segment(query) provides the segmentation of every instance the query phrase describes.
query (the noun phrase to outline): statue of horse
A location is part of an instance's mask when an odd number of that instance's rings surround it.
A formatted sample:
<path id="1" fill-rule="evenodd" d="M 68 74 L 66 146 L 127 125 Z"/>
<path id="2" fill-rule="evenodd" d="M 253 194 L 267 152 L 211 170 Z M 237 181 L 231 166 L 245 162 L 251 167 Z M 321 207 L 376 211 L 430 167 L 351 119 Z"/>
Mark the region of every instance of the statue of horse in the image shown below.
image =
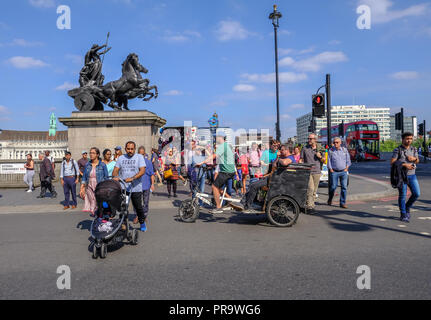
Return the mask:
<path id="1" fill-rule="evenodd" d="M 123 108 L 128 111 L 128 100 L 136 98 L 141 98 L 145 101 L 149 101 L 150 99 L 158 97 L 158 90 L 157 86 L 149 86 L 151 80 L 142 78 L 141 73 L 148 73 L 148 70 L 139 63 L 138 54 L 130 53 L 122 65 L 122 77 L 118 80 L 110 82 L 100 87 L 102 95 L 111 101 L 107 104 L 112 108 L 118 110 L 122 110 Z"/>

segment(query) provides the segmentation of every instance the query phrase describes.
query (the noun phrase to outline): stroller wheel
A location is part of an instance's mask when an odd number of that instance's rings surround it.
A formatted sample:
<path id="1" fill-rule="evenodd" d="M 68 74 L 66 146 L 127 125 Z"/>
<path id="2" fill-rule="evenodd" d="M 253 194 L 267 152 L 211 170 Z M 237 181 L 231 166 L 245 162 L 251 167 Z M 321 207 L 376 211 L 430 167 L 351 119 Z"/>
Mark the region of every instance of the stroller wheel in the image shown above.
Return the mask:
<path id="1" fill-rule="evenodd" d="M 138 229 L 132 229 L 131 234 L 131 239 L 130 244 L 133 245 L 137 245 L 138 243 L 139 234 L 137 230 Z"/>
<path id="2" fill-rule="evenodd" d="M 105 259 L 107 255 L 107 244 L 103 243 L 102 244 L 100 248 L 100 257 L 101 259 Z"/>
<path id="3" fill-rule="evenodd" d="M 92 248 L 92 257 L 93 259 L 97 259 L 98 258 L 98 254 L 97 245 L 96 247 L 95 243 L 93 243 Z"/>

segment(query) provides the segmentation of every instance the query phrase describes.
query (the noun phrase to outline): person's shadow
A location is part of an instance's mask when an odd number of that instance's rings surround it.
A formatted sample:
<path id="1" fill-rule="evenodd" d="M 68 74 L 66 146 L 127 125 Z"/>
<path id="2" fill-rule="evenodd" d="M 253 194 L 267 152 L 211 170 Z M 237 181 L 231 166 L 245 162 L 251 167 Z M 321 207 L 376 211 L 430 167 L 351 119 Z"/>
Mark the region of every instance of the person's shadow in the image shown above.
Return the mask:
<path id="1" fill-rule="evenodd" d="M 90 231 L 91 230 L 91 226 L 93 221 L 91 220 L 84 220 L 80 222 L 79 222 L 77 226 L 76 227 L 77 229 Z"/>

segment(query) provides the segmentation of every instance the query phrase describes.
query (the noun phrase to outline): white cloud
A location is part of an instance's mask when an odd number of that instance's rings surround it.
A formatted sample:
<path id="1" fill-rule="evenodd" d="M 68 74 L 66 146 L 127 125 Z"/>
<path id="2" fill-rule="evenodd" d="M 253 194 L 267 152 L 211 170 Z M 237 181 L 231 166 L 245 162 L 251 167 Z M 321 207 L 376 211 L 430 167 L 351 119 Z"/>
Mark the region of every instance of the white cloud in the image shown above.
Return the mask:
<path id="1" fill-rule="evenodd" d="M 42 46 L 43 44 L 44 43 L 40 42 L 35 41 L 35 42 L 24 40 L 26 39 L 13 39 L 11 42 L 7 43 L 0 43 L 0 47 L 11 46 L 30 47 Z"/>
<path id="2" fill-rule="evenodd" d="M 290 49 L 286 49 L 280 48 L 279 47 L 278 52 L 280 56 L 292 54 L 294 53 L 294 50 L 289 48 Z"/>
<path id="3" fill-rule="evenodd" d="M 74 64 L 83 65 L 84 63 L 84 57 L 79 55 L 73 54 L 66 54 L 65 58 L 70 61 L 74 63 Z"/>
<path id="4" fill-rule="evenodd" d="M 7 60 L 7 62 L 11 64 L 13 66 L 20 69 L 26 69 L 30 68 L 45 67 L 49 65 L 41 60 L 40 60 L 30 57 L 15 56 Z"/>
<path id="5" fill-rule="evenodd" d="M 290 35 L 293 33 L 288 30 L 284 29 L 280 29 L 279 31 L 278 29 L 278 34 L 281 35 Z"/>
<path id="6" fill-rule="evenodd" d="M 399 71 L 401 72 L 397 72 L 390 75 L 391 78 L 398 80 L 413 80 L 419 78 L 419 73 L 415 71 Z"/>
<path id="7" fill-rule="evenodd" d="M 55 6 L 55 1 L 53 0 L 29 0 L 29 2 L 32 6 L 37 7 L 46 8 L 50 8 Z"/>
<path id="8" fill-rule="evenodd" d="M 411 6 L 405 9 L 397 10 L 392 10 L 394 3 L 390 0 L 359 0 L 357 5 L 368 5 L 371 9 L 371 19 L 372 23 L 386 23 L 395 20 L 407 17 L 418 16 L 425 15 L 429 5 L 428 3 L 424 3 Z"/>
<path id="9" fill-rule="evenodd" d="M 256 87 L 252 85 L 246 84 L 239 84 L 233 87 L 233 91 L 238 92 L 251 92 L 256 90 Z"/>
<path id="10" fill-rule="evenodd" d="M 0 105 L 0 113 L 1 115 L 10 114 L 10 112 L 8 108 L 4 106 Z"/>
<path id="11" fill-rule="evenodd" d="M 226 20 L 220 22 L 215 32 L 216 32 L 216 36 L 219 41 L 242 40 L 246 39 L 250 36 L 254 35 L 254 33 L 250 32 L 243 27 L 240 22 L 234 21 L 226 21 Z"/>
<path id="12" fill-rule="evenodd" d="M 183 94 L 183 92 L 178 90 L 169 90 L 171 91 L 167 91 L 164 95 L 169 96 L 178 96 Z"/>
<path id="13" fill-rule="evenodd" d="M 305 105 L 303 104 L 294 104 L 290 106 L 290 108 L 295 109 L 301 109 L 305 108 Z"/>
<path id="14" fill-rule="evenodd" d="M 244 80 L 248 82 L 259 83 L 274 83 L 276 79 L 275 77 L 275 73 L 261 74 L 249 74 L 245 73 L 247 74 L 242 74 L 241 76 Z M 307 79 L 307 75 L 304 73 L 282 72 L 280 73 L 279 74 L 279 81 L 282 83 L 293 83 L 302 81 Z"/>
<path id="15" fill-rule="evenodd" d="M 193 39 L 194 38 L 200 38 L 202 37 L 200 33 L 196 31 L 188 30 L 185 31 L 181 33 L 173 33 L 169 31 L 166 32 L 165 36 L 163 36 L 163 40 L 167 41 L 168 42 L 186 42 Z"/>
<path id="16" fill-rule="evenodd" d="M 332 52 L 326 51 L 328 52 L 323 52 L 319 54 L 312 57 L 300 60 L 295 61 L 292 57 L 286 57 L 280 60 L 280 66 L 290 66 L 298 70 L 305 72 L 315 72 L 319 71 L 324 64 L 329 64 L 333 63 L 344 62 L 348 60 L 347 56 L 342 52 Z"/>
<path id="17" fill-rule="evenodd" d="M 55 90 L 60 91 L 65 91 L 73 89 L 77 87 L 77 86 L 68 82 L 65 82 L 65 83 L 55 88 Z"/>

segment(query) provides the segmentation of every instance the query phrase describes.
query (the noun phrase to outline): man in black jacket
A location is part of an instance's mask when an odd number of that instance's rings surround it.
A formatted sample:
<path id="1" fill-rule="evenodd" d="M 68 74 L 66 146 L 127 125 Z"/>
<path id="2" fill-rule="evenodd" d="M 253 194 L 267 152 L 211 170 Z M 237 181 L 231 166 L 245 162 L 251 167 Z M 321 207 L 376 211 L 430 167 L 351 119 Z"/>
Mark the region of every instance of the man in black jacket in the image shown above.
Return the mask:
<path id="1" fill-rule="evenodd" d="M 50 192 L 52 198 L 56 198 L 57 194 L 52 183 L 52 181 L 55 177 L 55 175 L 51 161 L 42 153 L 40 153 L 39 158 L 42 162 L 40 165 L 40 170 L 39 174 L 41 183 L 41 192 L 39 196 L 36 198 L 44 198 L 46 194 L 46 193 L 47 188 Z"/>

